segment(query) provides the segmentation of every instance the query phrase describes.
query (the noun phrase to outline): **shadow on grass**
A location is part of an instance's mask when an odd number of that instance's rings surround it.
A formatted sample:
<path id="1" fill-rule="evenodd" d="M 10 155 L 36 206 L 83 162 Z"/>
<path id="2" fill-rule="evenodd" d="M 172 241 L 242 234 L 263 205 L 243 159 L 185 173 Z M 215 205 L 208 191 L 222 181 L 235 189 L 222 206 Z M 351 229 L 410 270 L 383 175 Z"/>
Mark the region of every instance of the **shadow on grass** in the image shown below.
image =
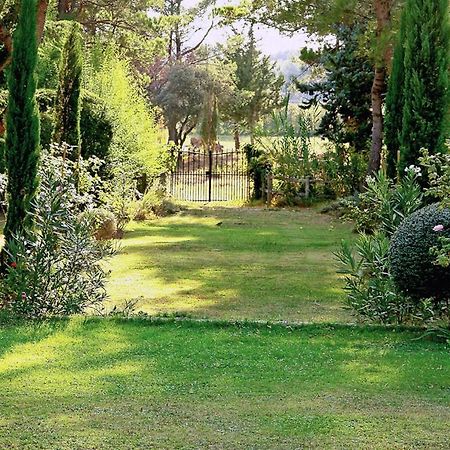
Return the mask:
<path id="1" fill-rule="evenodd" d="M 125 237 L 123 250 L 113 263 L 113 278 L 109 289 L 116 303 L 131 298 L 143 297 L 142 308 L 148 312 L 171 310 L 190 312 L 210 317 L 283 319 L 313 320 L 316 313 L 319 321 L 348 320 L 348 315 L 342 308 L 342 291 L 338 288 L 340 283 L 332 253 L 342 238 L 350 234 L 348 228 L 340 226 L 336 231 L 330 228 L 332 223 L 313 212 L 309 213 L 252 211 L 226 209 L 218 211 L 186 212 L 180 217 L 134 225 Z"/>
<path id="2" fill-rule="evenodd" d="M 88 444 L 93 448 L 140 448 L 151 441 L 159 448 L 176 448 L 180 443 L 198 448 L 229 442 L 231 448 L 267 447 L 268 443 L 285 442 L 287 448 L 301 444 L 325 445 L 331 439 L 343 445 L 351 442 L 369 445 L 377 440 L 387 445 L 429 444 L 442 445 L 446 438 L 446 422 L 450 417 L 447 347 L 427 342 L 412 342 L 413 333 L 362 329 L 358 328 L 306 326 L 294 331 L 279 328 L 218 326 L 188 322 L 153 325 L 145 320 L 107 320 L 93 319 L 84 323 L 74 318 L 71 323 L 37 341 L 28 338 L 14 346 L 0 358 L 2 420 L 8 423 L 8 443 L 14 442 L 20 447 L 26 440 L 26 431 L 38 432 L 42 448 L 78 448 Z M 41 359 L 31 366 L 26 364 L 39 354 Z M 10 368 L 10 354 L 16 355 Z"/>

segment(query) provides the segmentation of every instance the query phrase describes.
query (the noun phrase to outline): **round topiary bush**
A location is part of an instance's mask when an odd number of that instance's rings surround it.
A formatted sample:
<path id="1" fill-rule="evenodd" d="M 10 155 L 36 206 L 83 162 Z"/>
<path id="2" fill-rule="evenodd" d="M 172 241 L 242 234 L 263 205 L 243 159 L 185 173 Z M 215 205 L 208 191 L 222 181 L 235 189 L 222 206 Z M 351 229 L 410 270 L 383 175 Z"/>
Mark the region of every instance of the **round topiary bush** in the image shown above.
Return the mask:
<path id="1" fill-rule="evenodd" d="M 395 283 L 400 290 L 413 298 L 419 299 L 428 298 L 445 299 L 450 298 L 450 268 L 445 268 L 434 264 L 436 257 L 429 252 L 433 247 L 438 246 L 440 237 L 450 237 L 450 209 L 441 207 L 437 204 L 433 204 L 417 211 L 405 220 L 400 226 L 392 238 L 390 251 L 391 273 Z"/>

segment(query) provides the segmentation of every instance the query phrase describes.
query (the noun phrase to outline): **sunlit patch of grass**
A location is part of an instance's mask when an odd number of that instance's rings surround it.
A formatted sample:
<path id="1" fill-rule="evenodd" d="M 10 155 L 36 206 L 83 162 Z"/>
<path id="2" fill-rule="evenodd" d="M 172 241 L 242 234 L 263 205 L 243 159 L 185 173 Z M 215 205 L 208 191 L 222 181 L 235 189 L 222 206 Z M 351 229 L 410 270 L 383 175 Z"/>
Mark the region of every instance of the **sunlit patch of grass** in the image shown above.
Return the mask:
<path id="1" fill-rule="evenodd" d="M 157 325 L 143 320 L 73 319 L 67 322 L 9 327 L 0 329 L 0 448 L 36 449 L 117 448 L 282 448 L 449 448 L 448 424 L 450 419 L 450 348 L 446 345 L 414 340 L 418 333 L 371 329 L 322 326 L 306 326 L 296 330 L 273 326 L 229 326 L 208 323 L 178 322 Z"/>
<path id="2" fill-rule="evenodd" d="M 333 254 L 342 239 L 352 239 L 350 227 L 318 213 L 315 209 L 289 210 L 267 210 L 262 208 L 208 207 L 196 208 L 191 204 L 190 208 L 175 216 L 141 223 L 131 223 L 122 245 L 122 249 L 111 263 L 112 277 L 109 287 L 112 304 L 120 304 L 129 299 L 139 298 L 138 309 L 151 314 L 166 312 L 182 312 L 201 317 L 214 317 L 230 319 L 251 319 L 305 321 L 350 321 L 349 314 L 343 307 L 342 281 L 336 273 L 336 263 Z"/>

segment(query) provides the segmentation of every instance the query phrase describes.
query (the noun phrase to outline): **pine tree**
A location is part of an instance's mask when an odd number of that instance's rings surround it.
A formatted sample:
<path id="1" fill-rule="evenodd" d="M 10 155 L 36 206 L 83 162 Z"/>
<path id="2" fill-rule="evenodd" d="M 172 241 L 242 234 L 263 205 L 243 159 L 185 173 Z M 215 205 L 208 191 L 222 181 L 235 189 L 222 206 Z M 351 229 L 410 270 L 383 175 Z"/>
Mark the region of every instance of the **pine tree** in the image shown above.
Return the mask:
<path id="1" fill-rule="evenodd" d="M 37 60 L 37 42 L 36 37 L 37 15 L 37 5 L 36 0 L 22 0 L 18 21 L 13 40 L 13 53 L 8 82 L 9 91 L 6 134 L 6 156 L 8 176 L 7 196 L 8 200 L 7 220 L 4 232 L 6 243 L 10 240 L 12 236 L 30 229 L 31 225 L 31 218 L 28 213 L 31 202 L 35 195 L 38 184 L 37 175 L 37 168 L 40 150 L 39 142 L 40 136 L 39 114 L 35 95 L 36 89 L 36 82 L 35 71 Z"/>
<path id="2" fill-rule="evenodd" d="M 253 28 L 251 26 L 247 38 L 240 34 L 230 41 L 228 47 L 224 49 L 224 61 L 235 66 L 232 95 L 223 102 L 222 111 L 225 117 L 233 122 L 235 126 L 235 138 L 236 148 L 239 148 L 239 125 L 247 125 L 253 143 L 255 128 L 260 119 L 281 105 L 281 92 L 284 82 L 284 77 L 276 72 L 276 64 L 270 61 L 270 57 L 263 55 L 257 48 Z"/>
<path id="3" fill-rule="evenodd" d="M 339 25 L 335 32 L 337 42 L 326 46 L 317 53 L 306 49 L 302 50 L 302 60 L 308 64 L 322 64 L 327 76 L 311 82 L 296 81 L 295 85 L 300 92 L 308 94 L 306 99 L 302 101 L 302 107 L 309 108 L 319 104 L 323 107 L 324 113 L 317 131 L 323 137 L 338 145 L 348 144 L 352 148 L 361 153 L 366 152 L 370 146 L 372 127 L 371 98 L 371 91 L 373 80 L 373 66 L 368 57 L 361 52 L 361 39 L 367 31 L 367 25 L 363 23 L 356 23 L 349 25 Z"/>
<path id="4" fill-rule="evenodd" d="M 403 173 L 405 168 L 412 164 L 416 165 L 422 148 L 428 149 L 432 154 L 444 151 L 444 143 L 446 132 L 446 116 L 448 109 L 448 55 L 449 45 L 448 0 L 408 0 L 404 12 L 401 37 L 403 45 L 398 44 L 395 64 L 390 87 L 387 142 L 389 146 L 389 172 L 394 172 L 393 161 L 399 147 L 400 155 L 397 170 L 399 174 Z M 400 136 L 397 143 L 395 135 Z"/>
<path id="5" fill-rule="evenodd" d="M 54 135 L 54 141 L 58 143 L 65 142 L 75 150 L 71 156 L 75 161 L 79 158 L 81 151 L 81 135 L 80 131 L 81 99 L 82 68 L 83 64 L 82 57 L 82 41 L 80 25 L 76 22 L 70 23 L 70 30 L 62 53 L 59 77 L 59 84 L 56 102 L 56 123 Z"/>

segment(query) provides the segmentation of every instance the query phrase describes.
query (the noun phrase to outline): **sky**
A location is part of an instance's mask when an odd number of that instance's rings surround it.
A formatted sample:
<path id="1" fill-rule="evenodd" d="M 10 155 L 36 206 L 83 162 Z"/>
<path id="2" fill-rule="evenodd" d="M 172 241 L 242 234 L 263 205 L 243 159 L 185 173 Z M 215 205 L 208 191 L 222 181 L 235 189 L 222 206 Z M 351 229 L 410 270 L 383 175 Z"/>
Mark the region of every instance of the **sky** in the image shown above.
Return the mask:
<path id="1" fill-rule="evenodd" d="M 282 53 L 287 53 L 292 54 L 292 56 L 298 55 L 300 49 L 306 45 L 307 37 L 305 33 L 297 33 L 292 36 L 281 35 L 281 33 L 274 29 L 262 26 L 260 26 L 255 30 L 255 34 L 258 40 L 258 44 L 263 53 L 270 55 L 276 59 L 276 56 Z M 211 32 L 206 42 L 207 44 L 212 45 L 218 42 L 224 42 L 230 31 L 229 29 L 218 29 Z M 238 4 L 240 1 L 226 0 L 218 0 L 217 6 L 234 5 Z M 199 3 L 198 0 L 186 0 L 184 3 L 186 7 L 191 7 L 195 6 Z M 210 25 L 207 21 L 203 20 L 205 30 Z M 203 22 L 199 22 L 199 25 L 203 26 Z"/>

